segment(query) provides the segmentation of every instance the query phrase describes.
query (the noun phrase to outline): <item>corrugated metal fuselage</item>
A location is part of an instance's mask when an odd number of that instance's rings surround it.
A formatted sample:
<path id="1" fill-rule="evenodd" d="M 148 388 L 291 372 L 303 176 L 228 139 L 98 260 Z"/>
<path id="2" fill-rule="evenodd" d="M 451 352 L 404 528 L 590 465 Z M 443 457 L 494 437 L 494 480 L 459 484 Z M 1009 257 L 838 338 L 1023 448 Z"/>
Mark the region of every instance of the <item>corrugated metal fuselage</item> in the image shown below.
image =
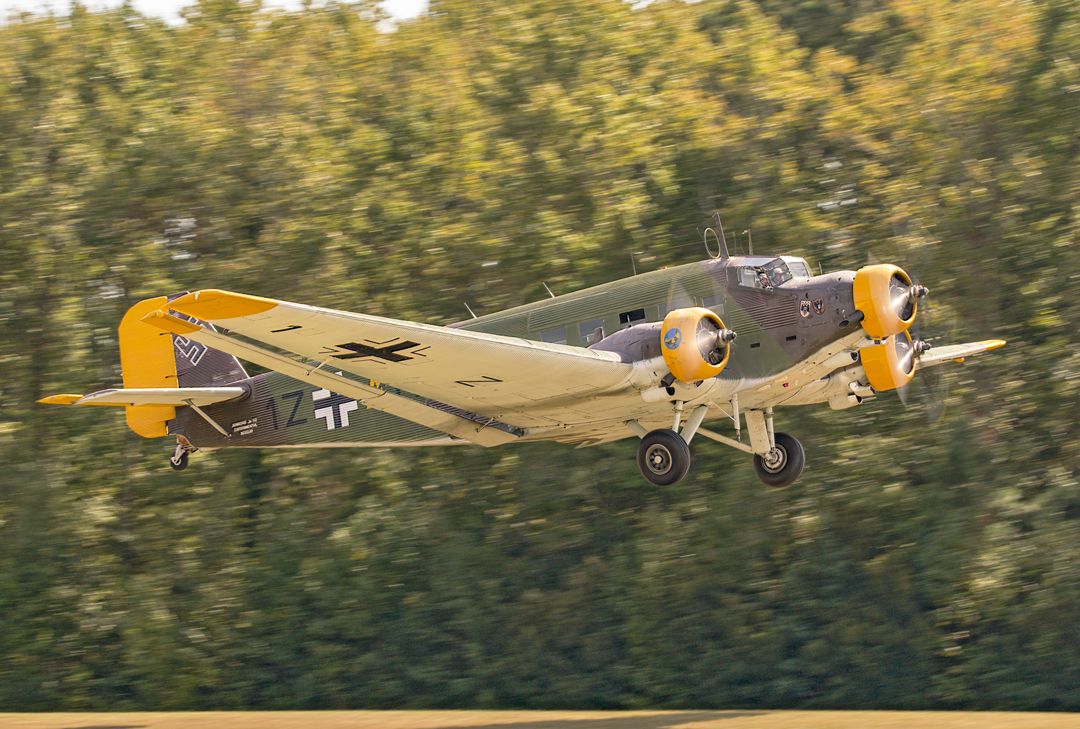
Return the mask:
<path id="1" fill-rule="evenodd" d="M 858 328 L 852 296 L 853 271 L 845 271 L 760 285 L 747 274 L 769 257 L 735 257 L 694 263 L 647 273 L 450 325 L 465 329 L 579 346 L 593 345 L 601 337 L 639 323 L 662 321 L 667 311 L 696 305 L 714 310 L 738 334 L 729 364 L 718 379 L 729 389 L 773 377 Z M 357 446 L 443 445 L 461 442 L 445 434 L 392 415 L 365 408 L 358 403 L 273 371 L 240 382 L 250 393 L 244 399 L 207 408 L 206 413 L 231 434 L 226 439 L 189 408 L 179 410 L 169 432 L 183 435 L 199 447 Z M 549 426 L 531 429 L 523 439 L 552 439 L 570 442 L 599 442 L 629 435 L 618 426 L 621 420 L 636 416 L 644 421 L 666 418 L 670 408 L 666 403 L 647 405 L 631 392 L 618 398 L 581 403 L 563 413 L 552 411 L 536 415 Z M 584 424 L 584 412 L 610 411 L 608 420 Z"/>

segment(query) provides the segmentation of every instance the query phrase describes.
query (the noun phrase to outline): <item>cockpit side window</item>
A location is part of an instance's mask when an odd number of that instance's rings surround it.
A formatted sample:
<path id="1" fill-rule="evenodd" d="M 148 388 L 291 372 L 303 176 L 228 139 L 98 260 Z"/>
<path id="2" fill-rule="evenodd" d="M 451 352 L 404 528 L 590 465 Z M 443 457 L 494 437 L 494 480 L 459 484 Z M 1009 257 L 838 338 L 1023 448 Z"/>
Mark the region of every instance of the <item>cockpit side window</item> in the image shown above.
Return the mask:
<path id="1" fill-rule="evenodd" d="M 739 281 L 741 285 L 753 288 L 760 288 L 760 284 L 758 276 L 757 267 L 747 266 L 739 269 Z"/>

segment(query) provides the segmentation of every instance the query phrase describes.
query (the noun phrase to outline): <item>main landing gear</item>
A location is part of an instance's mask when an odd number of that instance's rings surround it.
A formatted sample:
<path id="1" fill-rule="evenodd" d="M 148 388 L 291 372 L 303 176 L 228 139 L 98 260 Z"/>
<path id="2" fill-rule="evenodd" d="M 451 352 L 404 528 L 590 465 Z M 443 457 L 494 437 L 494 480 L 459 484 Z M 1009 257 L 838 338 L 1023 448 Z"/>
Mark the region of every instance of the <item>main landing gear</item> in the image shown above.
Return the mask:
<path id="1" fill-rule="evenodd" d="M 791 435 L 781 432 L 774 435 L 775 442 L 772 448 L 766 453 L 761 455 L 755 454 L 753 458 L 754 468 L 759 479 L 768 486 L 775 487 L 782 487 L 792 484 L 801 474 L 805 465 L 805 451 L 801 443 Z"/>
<path id="2" fill-rule="evenodd" d="M 805 468 L 805 452 L 801 443 L 788 433 L 774 433 L 772 408 L 746 411 L 745 416 L 750 436 L 750 445 L 700 427 L 707 411 L 707 405 L 699 405 L 693 409 L 681 429 L 684 403 L 675 401 L 673 428 L 648 431 L 637 421 L 626 422 L 627 427 L 641 438 L 637 455 L 637 464 L 644 478 L 654 485 L 665 486 L 678 482 L 688 473 L 692 460 L 689 444 L 697 433 L 716 441 L 752 454 L 755 471 L 760 480 L 768 486 L 777 488 L 787 486 L 799 478 Z M 740 417 L 737 400 L 732 401 L 737 436 L 740 431 Z"/>
<path id="3" fill-rule="evenodd" d="M 652 430 L 643 437 L 639 446 L 637 457 L 638 467 L 645 478 L 655 485 L 668 485 L 678 482 L 688 473 L 692 461 L 689 445 L 677 432 L 667 429 Z"/>
<path id="4" fill-rule="evenodd" d="M 177 444 L 173 454 L 169 459 L 169 464 L 172 469 L 178 471 L 184 470 L 187 467 L 190 454 L 198 450 L 187 438 L 181 435 L 177 435 Z"/>

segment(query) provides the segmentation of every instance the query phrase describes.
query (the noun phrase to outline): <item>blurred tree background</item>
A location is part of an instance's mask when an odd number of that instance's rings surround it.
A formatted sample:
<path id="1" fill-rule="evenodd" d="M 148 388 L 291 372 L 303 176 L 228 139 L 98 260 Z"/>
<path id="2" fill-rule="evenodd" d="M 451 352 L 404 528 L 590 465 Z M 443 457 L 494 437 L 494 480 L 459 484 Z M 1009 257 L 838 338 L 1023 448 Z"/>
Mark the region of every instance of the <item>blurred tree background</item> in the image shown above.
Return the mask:
<path id="1" fill-rule="evenodd" d="M 1080 5 L 1074 0 L 712 0 L 634 5 L 618 0 L 432 0 L 428 13 L 389 32 L 375 3 L 311 5 L 290 13 L 235 0 L 199 0 L 176 27 L 123 8 L 10 18 L 0 38 L 0 710 L 414 707 L 807 707 L 1080 709 L 1080 336 L 1080 209 Z M 87 392 L 120 382 L 115 325 L 134 300 L 186 288 L 217 287 L 439 324 L 465 317 L 462 300 L 485 313 L 566 291 L 644 270 L 704 258 L 697 230 L 717 208 L 732 230 L 753 229 L 758 249 L 802 255 L 827 269 L 860 267 L 871 256 L 910 267 L 932 288 L 935 322 L 956 341 L 1004 336 L 1010 347 L 949 371 L 950 403 L 939 422 L 887 395 L 854 411 L 784 410 L 781 427 L 804 437 L 811 465 L 799 484 L 777 493 L 760 486 L 745 456 L 704 441 L 689 480 L 664 491 L 637 475 L 631 441 L 587 450 L 538 445 L 494 449 L 205 452 L 181 475 L 167 469 L 168 442 L 137 439 L 114 412 L 36 407 L 34 400 L 52 392 Z"/>

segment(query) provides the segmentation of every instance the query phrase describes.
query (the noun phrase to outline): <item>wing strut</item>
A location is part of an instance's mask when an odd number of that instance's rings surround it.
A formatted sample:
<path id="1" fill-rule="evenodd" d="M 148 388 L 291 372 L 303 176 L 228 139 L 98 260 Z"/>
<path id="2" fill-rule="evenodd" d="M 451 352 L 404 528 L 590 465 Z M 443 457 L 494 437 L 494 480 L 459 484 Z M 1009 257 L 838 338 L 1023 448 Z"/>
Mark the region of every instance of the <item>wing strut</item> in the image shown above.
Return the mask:
<path id="1" fill-rule="evenodd" d="M 188 399 L 184 402 L 214 429 L 227 439 L 232 436 L 223 428 L 200 407 L 194 403 L 193 399 Z"/>

